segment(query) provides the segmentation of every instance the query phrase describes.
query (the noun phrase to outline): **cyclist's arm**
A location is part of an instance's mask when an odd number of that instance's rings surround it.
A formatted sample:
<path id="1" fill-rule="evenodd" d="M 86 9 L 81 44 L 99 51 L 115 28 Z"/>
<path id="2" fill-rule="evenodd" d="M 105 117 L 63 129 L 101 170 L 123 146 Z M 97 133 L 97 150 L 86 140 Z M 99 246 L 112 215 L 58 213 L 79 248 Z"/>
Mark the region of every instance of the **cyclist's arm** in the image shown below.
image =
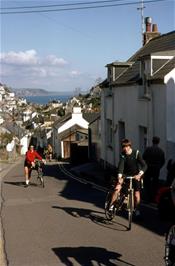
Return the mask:
<path id="1" fill-rule="evenodd" d="M 124 161 L 125 159 L 124 154 L 123 156 L 121 153 L 120 158 L 118 165 L 118 176 L 120 179 L 123 175 L 124 171 Z"/>
<path id="2" fill-rule="evenodd" d="M 35 151 L 35 158 L 40 159 L 38 160 L 42 160 L 42 157 L 38 154 L 39 153 Z"/>
<path id="3" fill-rule="evenodd" d="M 115 190 L 120 190 L 121 188 L 122 182 L 123 184 L 123 179 L 124 165 L 124 156 L 121 154 L 118 166 L 118 170 L 117 181 L 115 186 Z"/>
<path id="4" fill-rule="evenodd" d="M 142 176 L 143 174 L 147 169 L 147 165 L 145 161 L 142 157 L 141 153 L 139 151 L 138 155 L 137 160 L 139 164 L 139 174 L 140 172 Z"/>
<path id="5" fill-rule="evenodd" d="M 137 161 L 139 165 L 139 171 L 137 175 L 135 175 L 135 179 L 140 180 L 144 173 L 147 169 L 147 165 L 145 161 L 144 161 L 140 152 L 138 152 L 137 159 Z"/>

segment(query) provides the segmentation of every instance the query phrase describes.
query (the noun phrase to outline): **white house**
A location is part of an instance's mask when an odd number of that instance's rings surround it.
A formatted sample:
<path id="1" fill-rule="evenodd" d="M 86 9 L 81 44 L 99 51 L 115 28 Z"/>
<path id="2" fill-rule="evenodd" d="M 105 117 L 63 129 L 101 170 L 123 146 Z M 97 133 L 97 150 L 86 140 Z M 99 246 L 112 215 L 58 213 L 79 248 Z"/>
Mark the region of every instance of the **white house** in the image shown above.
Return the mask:
<path id="1" fill-rule="evenodd" d="M 88 129 L 88 125 L 89 123 L 84 119 L 81 111 L 81 107 L 74 107 L 73 110 L 73 112 L 71 116 L 69 115 L 65 117 L 64 118 L 63 120 L 59 120 L 55 125 L 53 128 L 53 136 L 52 140 L 54 149 L 54 153 L 55 153 L 57 157 L 62 157 L 64 153 L 63 148 L 63 143 L 60 138 L 61 133 L 70 129 L 70 132 L 73 126 L 77 125 L 82 128 L 87 129 Z"/>
<path id="2" fill-rule="evenodd" d="M 146 146 L 151 144 L 152 137 L 156 135 L 160 137 L 161 141 L 160 145 L 165 152 L 167 160 L 171 158 L 175 158 L 175 31 L 162 35 L 156 31 L 154 37 L 154 31 L 145 33 L 145 39 L 147 43 L 129 59 L 125 62 L 120 62 L 116 61 L 107 65 L 107 79 L 102 83 L 101 114 L 101 157 L 105 165 L 117 166 L 119 158 L 121 139 L 126 137 L 132 140 L 133 146 L 138 147 L 142 153 Z M 149 35 L 153 38 L 149 41 Z"/>
<path id="3" fill-rule="evenodd" d="M 73 107 L 73 111 L 72 114 L 67 115 L 55 122 L 53 126 L 52 139 L 52 146 L 53 146 L 56 157 L 59 157 L 64 158 L 65 154 L 69 154 L 70 145 L 74 142 L 75 143 L 79 145 L 83 144 L 88 146 L 88 128 L 89 122 L 91 122 L 94 118 L 95 113 L 82 113 L 81 108 L 82 107 Z"/>

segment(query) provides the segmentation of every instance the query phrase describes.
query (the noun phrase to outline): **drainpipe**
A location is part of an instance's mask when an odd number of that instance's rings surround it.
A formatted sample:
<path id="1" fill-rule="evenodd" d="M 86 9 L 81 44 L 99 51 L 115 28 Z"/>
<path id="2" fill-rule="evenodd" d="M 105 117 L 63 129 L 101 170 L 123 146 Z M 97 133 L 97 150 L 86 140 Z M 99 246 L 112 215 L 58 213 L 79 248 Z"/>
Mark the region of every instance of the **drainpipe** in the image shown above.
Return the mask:
<path id="1" fill-rule="evenodd" d="M 106 140 L 107 133 L 106 126 L 106 111 L 105 104 L 105 100 L 106 94 L 105 96 L 106 92 L 104 88 L 104 92 L 103 105 L 104 109 L 103 107 L 104 111 L 104 148 L 105 146 L 104 153 L 104 169 L 106 169 L 106 148 L 107 150 L 106 143 L 107 143 Z"/>

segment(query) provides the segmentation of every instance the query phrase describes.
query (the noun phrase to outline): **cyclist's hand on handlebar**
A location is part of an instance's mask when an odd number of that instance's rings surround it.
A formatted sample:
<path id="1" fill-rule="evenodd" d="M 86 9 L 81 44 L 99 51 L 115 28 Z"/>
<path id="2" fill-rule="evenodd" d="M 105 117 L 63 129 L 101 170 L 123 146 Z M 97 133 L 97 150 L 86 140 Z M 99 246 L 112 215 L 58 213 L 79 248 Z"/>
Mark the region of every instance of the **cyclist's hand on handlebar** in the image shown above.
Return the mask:
<path id="1" fill-rule="evenodd" d="M 123 178 L 122 177 L 118 177 L 118 178 L 117 182 L 115 186 L 115 190 L 119 192 L 121 189 L 123 181 Z"/>
<path id="2" fill-rule="evenodd" d="M 137 175 L 135 175 L 134 178 L 139 181 L 140 181 L 141 177 L 141 175 L 139 174 Z"/>
<path id="3" fill-rule="evenodd" d="M 122 185 L 119 183 L 117 183 L 114 189 L 115 191 L 120 192 Z"/>

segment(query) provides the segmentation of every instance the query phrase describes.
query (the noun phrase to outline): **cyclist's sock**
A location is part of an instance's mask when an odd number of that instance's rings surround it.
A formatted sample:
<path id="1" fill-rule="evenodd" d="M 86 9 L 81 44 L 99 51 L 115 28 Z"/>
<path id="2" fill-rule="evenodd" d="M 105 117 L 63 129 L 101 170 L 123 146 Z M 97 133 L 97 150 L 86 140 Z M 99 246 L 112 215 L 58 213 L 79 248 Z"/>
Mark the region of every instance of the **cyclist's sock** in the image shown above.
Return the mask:
<path id="1" fill-rule="evenodd" d="M 29 180 L 26 180 L 26 184 L 28 185 L 29 184 Z"/>

